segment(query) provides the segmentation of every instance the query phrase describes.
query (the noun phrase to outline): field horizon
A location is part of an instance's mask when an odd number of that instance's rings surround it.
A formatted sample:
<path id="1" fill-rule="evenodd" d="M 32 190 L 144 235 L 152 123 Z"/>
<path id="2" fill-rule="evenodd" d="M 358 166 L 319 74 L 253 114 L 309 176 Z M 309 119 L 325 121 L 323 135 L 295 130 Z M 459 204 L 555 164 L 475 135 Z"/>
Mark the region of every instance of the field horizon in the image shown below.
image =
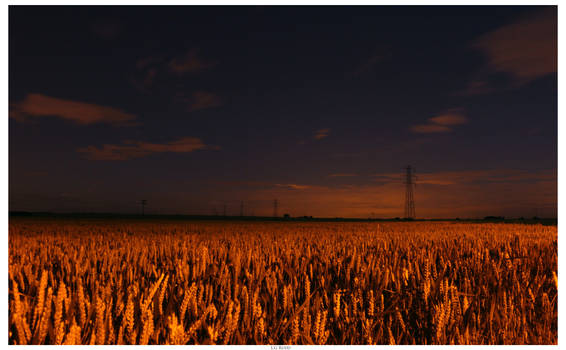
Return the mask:
<path id="1" fill-rule="evenodd" d="M 552 225 L 557 225 L 559 219 L 544 217 L 520 217 L 486 216 L 482 218 L 471 217 L 453 218 L 412 218 L 394 217 L 390 218 L 337 217 L 290 216 L 279 216 L 275 217 L 271 216 L 229 215 L 204 215 L 182 214 L 131 214 L 104 212 L 52 212 L 13 211 L 9 212 L 9 219 L 26 218 L 80 219 L 137 220 L 154 220 L 158 219 L 169 220 L 180 220 L 197 221 L 201 220 L 212 221 L 280 221 L 284 222 L 301 221 L 326 222 L 411 222 L 440 222 L 444 221 L 465 222 L 474 222 L 478 223 L 485 222 L 516 223 Z"/>

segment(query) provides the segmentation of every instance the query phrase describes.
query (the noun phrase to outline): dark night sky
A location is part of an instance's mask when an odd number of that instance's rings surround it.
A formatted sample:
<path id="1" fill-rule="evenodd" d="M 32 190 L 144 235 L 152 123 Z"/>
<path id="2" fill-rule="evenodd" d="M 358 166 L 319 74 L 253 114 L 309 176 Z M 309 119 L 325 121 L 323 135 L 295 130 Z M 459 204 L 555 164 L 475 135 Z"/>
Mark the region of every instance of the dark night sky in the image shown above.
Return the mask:
<path id="1" fill-rule="evenodd" d="M 138 213 L 138 199 L 147 198 L 149 213 L 209 214 L 227 204 L 228 214 L 238 214 L 243 200 L 246 214 L 271 215 L 273 198 L 279 198 L 280 214 L 357 217 L 394 217 L 403 215 L 404 187 L 400 176 L 408 163 L 417 169 L 418 183 L 415 192 L 417 217 L 540 216 L 556 216 L 557 126 L 556 7 L 468 6 L 350 6 L 299 7 L 197 6 L 172 7 L 11 6 L 9 10 L 9 210 Z"/>

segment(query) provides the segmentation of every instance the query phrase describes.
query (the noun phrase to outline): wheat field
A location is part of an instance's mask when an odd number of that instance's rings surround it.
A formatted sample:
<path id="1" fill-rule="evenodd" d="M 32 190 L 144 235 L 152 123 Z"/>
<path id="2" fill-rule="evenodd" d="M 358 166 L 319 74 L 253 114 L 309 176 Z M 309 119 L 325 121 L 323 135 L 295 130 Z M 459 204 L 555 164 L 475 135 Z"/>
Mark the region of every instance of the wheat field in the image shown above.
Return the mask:
<path id="1" fill-rule="evenodd" d="M 328 223 L 302 222 L 213 222 L 57 220 L 10 219 L 9 228 L 9 344 L 557 344 L 557 226 L 513 224 L 442 222 Z"/>

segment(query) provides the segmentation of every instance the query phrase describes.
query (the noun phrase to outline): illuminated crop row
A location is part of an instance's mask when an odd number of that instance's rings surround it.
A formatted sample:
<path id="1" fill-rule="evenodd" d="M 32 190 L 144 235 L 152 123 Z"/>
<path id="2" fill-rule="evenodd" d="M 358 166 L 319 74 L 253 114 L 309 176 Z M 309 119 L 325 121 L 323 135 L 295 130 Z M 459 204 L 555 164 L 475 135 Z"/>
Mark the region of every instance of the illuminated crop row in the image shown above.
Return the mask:
<path id="1" fill-rule="evenodd" d="M 557 226 L 506 224 L 437 223 L 360 223 L 124 222 L 11 220 L 9 228 L 9 344 L 557 344 Z"/>

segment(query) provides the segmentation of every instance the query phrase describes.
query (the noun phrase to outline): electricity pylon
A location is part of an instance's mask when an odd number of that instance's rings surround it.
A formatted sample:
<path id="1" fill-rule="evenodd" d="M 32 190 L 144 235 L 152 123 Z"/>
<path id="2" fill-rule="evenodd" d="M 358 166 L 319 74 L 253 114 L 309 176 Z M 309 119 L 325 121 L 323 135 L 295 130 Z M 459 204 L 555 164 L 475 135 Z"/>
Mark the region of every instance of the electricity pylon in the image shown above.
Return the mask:
<path id="1" fill-rule="evenodd" d="M 415 177 L 414 170 L 411 166 L 407 166 L 406 171 L 405 179 L 404 183 L 406 184 L 405 203 L 405 218 L 410 219 L 415 219 L 415 208 L 413 188 L 415 184 L 413 180 Z"/>

